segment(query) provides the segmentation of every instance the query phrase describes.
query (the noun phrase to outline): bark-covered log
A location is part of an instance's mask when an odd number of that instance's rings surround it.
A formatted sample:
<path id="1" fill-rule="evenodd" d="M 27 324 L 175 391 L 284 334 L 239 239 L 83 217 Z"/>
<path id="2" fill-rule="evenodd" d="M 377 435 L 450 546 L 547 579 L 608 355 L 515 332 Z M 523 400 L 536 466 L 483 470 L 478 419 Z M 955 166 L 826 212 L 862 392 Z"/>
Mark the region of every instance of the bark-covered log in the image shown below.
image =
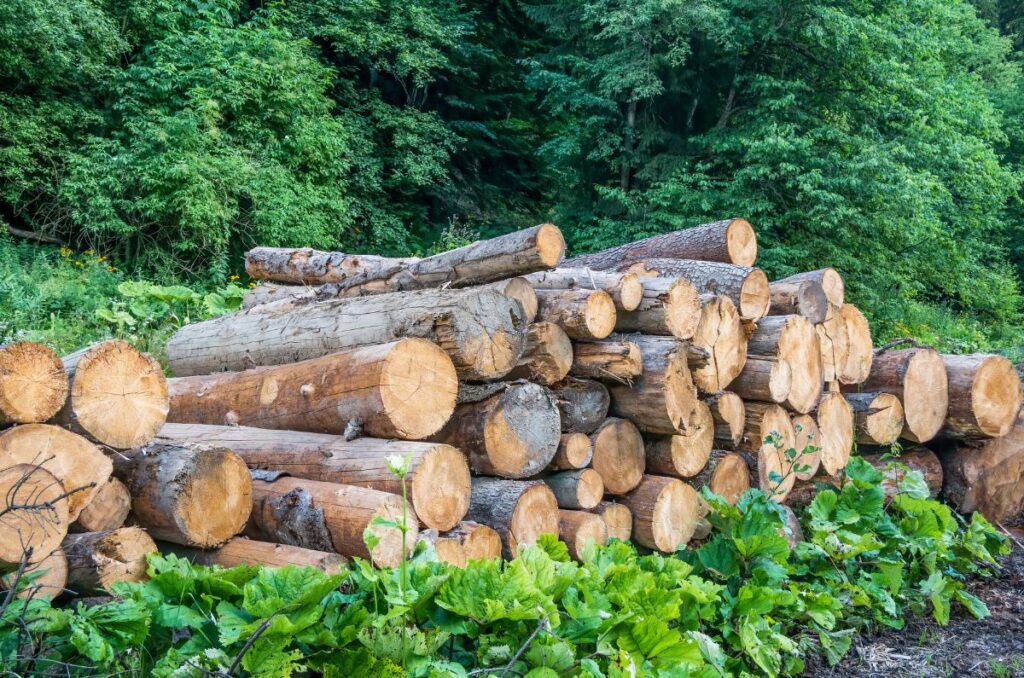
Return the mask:
<path id="1" fill-rule="evenodd" d="M 667 436 L 652 437 L 646 440 L 646 468 L 649 473 L 682 478 L 689 478 L 699 473 L 706 465 L 714 443 L 714 423 L 710 408 L 703 402 L 697 401 L 691 424 L 685 432 Z"/>
<path id="2" fill-rule="evenodd" d="M 581 562 L 588 546 L 600 546 L 606 543 L 608 539 L 608 532 L 606 524 L 600 516 L 585 511 L 567 510 L 562 509 L 558 510 L 559 518 L 559 538 L 566 543 L 570 556 Z"/>
<path id="3" fill-rule="evenodd" d="M 630 419 L 643 431 L 656 434 L 671 435 L 688 429 L 692 424 L 698 400 L 695 386 L 689 369 L 685 344 L 673 338 L 637 335 L 634 339 L 642 354 L 643 372 L 630 385 L 610 384 L 608 389 L 611 396 L 611 412 L 616 416 Z"/>
<path id="4" fill-rule="evenodd" d="M 686 480 L 687 484 L 697 490 L 707 487 L 712 492 L 721 496 L 731 504 L 735 504 L 743 493 L 751 487 L 751 480 L 750 471 L 743 455 L 722 450 L 712 450 L 705 466 L 698 474 Z"/>
<path id="5" fill-rule="evenodd" d="M 235 537 L 216 549 L 200 549 L 168 543 L 160 543 L 160 550 L 171 552 L 196 564 L 229 568 L 244 565 L 275 567 L 292 566 L 317 568 L 331 575 L 339 572 L 347 562 L 345 557 L 340 554 L 304 548 L 286 544 L 273 543 L 240 537 Z"/>
<path id="6" fill-rule="evenodd" d="M 504 557 L 511 559 L 518 555 L 519 547 L 534 544 L 541 534 L 558 535 L 558 510 L 555 496 L 547 485 L 540 481 L 509 480 L 477 476 L 473 481 L 472 502 L 468 516 L 469 520 L 491 527 L 501 536 Z"/>
<path id="7" fill-rule="evenodd" d="M 19 580 L 17 568 L 9 571 L 0 577 L 0 591 L 6 591 L 16 585 L 18 591 L 16 595 L 20 599 L 52 600 L 66 592 L 68 565 L 64 552 L 58 548 L 37 562 L 27 564 Z"/>
<path id="8" fill-rule="evenodd" d="M 45 468 L 29 464 L 14 464 L 0 472 L 0 571 L 17 568 L 24 556 L 29 563 L 42 560 L 59 547 L 68 530 L 70 523 L 67 496 L 61 481 Z"/>
<path id="9" fill-rule="evenodd" d="M 844 384 L 858 384 L 864 382 L 870 374 L 874 353 L 870 328 L 867 320 L 861 311 L 851 304 L 843 304 L 838 310 L 845 323 L 849 349 L 845 365 L 839 373 L 839 381 Z"/>
<path id="10" fill-rule="evenodd" d="M 591 462 L 593 451 L 589 436 L 583 433 L 567 433 L 561 435 L 557 452 L 547 468 L 548 471 L 575 470 L 587 467 Z"/>
<path id="11" fill-rule="evenodd" d="M 177 423 L 245 425 L 263 428 L 341 434 L 355 421 L 367 435 L 384 438 L 421 439 L 437 433 L 454 412 L 459 380 L 448 354 L 433 344 L 423 339 L 402 339 L 388 344 L 361 347 L 295 363 L 201 376 L 176 378 L 169 381 L 171 404 L 168 420 Z"/>
<path id="12" fill-rule="evenodd" d="M 1020 412 L 1022 399 L 1021 380 L 1012 363 L 1004 357 L 996 355 L 975 354 L 971 355 L 942 355 L 948 379 L 949 406 L 944 425 L 943 434 L 956 438 L 972 438 L 999 437 L 1009 434 Z"/>
<path id="13" fill-rule="evenodd" d="M 633 516 L 632 539 L 643 546 L 666 553 L 672 553 L 693 536 L 701 509 L 701 500 L 696 490 L 679 479 L 645 474 L 639 486 L 623 499 L 623 503 L 629 508 Z"/>
<path id="14" fill-rule="evenodd" d="M 539 309 L 539 305 L 535 289 L 526 277 L 517 276 L 485 285 L 498 291 L 507 297 L 519 302 L 523 310 L 525 321 L 532 324 L 535 320 Z"/>
<path id="15" fill-rule="evenodd" d="M 220 447 L 161 443 L 149 445 L 115 457 L 115 473 L 127 486 L 132 498 L 132 514 L 137 524 L 147 530 L 154 538 L 186 545 L 207 548 L 219 546 L 240 532 L 248 519 L 253 506 L 253 483 L 243 460 L 231 450 Z"/>
<path id="16" fill-rule="evenodd" d="M 797 480 L 808 480 L 816 476 L 821 465 L 822 447 L 822 438 L 820 430 L 814 416 L 807 414 L 798 414 L 791 417 L 795 435 L 795 449 L 798 456 L 795 460 L 793 470 Z"/>
<path id="17" fill-rule="evenodd" d="M 884 497 L 889 500 L 908 489 L 908 472 L 917 472 L 921 474 L 932 497 L 937 497 L 943 485 L 943 470 L 937 455 L 926 447 L 917 446 L 903 450 L 897 458 L 887 453 L 873 454 L 866 454 L 862 457 L 884 475 L 880 484 Z M 809 505 L 822 489 L 841 490 L 844 476 L 823 476 L 797 483 L 787 499 L 787 505 L 800 507 Z"/>
<path id="18" fill-rule="evenodd" d="M 940 354 L 929 348 L 910 348 L 901 350 L 884 351 L 874 357 L 869 375 L 859 387 L 848 389 L 869 392 L 887 392 L 899 397 L 903 406 L 905 422 L 901 437 L 917 442 L 926 442 L 936 436 L 942 427 L 948 411 L 948 386 L 946 369 Z"/>
<path id="19" fill-rule="evenodd" d="M 124 527 L 112 531 L 90 532 L 69 535 L 63 540 L 62 547 L 68 562 L 67 587 L 79 593 L 109 592 L 111 584 L 119 582 L 138 582 L 147 580 L 147 556 L 158 551 L 156 544 L 146 531 L 137 527 Z"/>
<path id="20" fill-rule="evenodd" d="M 730 390 L 734 392 L 743 399 L 779 403 L 783 403 L 787 400 L 792 384 L 792 369 L 788 360 L 776 358 L 750 357 L 746 362 L 742 371 L 729 385 Z"/>
<path id="21" fill-rule="evenodd" d="M 845 287 L 844 282 L 840 274 L 832 268 L 826 268 L 813 271 L 798 273 L 776 282 L 796 283 L 808 281 L 820 284 L 826 296 L 828 302 L 836 306 L 842 306 L 845 299 Z"/>
<path id="22" fill-rule="evenodd" d="M 706 401 L 711 411 L 713 420 L 715 424 L 715 443 L 733 450 L 742 440 L 745 422 L 745 405 L 741 397 L 732 391 L 724 391 L 709 397 Z"/>
<path id="23" fill-rule="evenodd" d="M 693 371 L 693 379 L 700 390 L 707 393 L 715 393 L 727 387 L 743 369 L 747 358 L 747 335 L 742 322 L 732 301 L 727 296 L 701 296 L 702 311 L 700 321 L 692 339 L 692 345 L 708 352 L 709 359 L 707 364 Z"/>
<path id="24" fill-rule="evenodd" d="M 45 422 L 57 414 L 67 400 L 68 380 L 60 357 L 49 347 L 33 342 L 16 342 L 0 346 L 0 425 Z"/>
<path id="25" fill-rule="evenodd" d="M 570 290 L 548 289 L 537 290 L 538 304 L 537 320 L 559 325 L 571 339 L 588 341 L 606 338 L 615 329 L 617 313 L 612 297 L 602 290 L 574 289 Z"/>
<path id="26" fill-rule="evenodd" d="M 112 464 L 99 448 L 84 437 L 52 425 L 38 424 L 25 424 L 0 433 L 0 469 L 20 464 L 38 465 L 50 472 L 62 483 L 64 490 L 70 493 L 65 502 L 71 521 L 77 520 L 81 512 L 93 499 L 112 473 Z"/>
<path id="27" fill-rule="evenodd" d="M 590 433 L 604 422 L 610 407 L 610 394 L 605 386 L 595 381 L 570 378 L 552 386 L 551 390 L 555 397 L 560 415 L 561 431 L 569 433 Z"/>
<path id="28" fill-rule="evenodd" d="M 525 351 L 515 367 L 507 376 L 508 379 L 524 379 L 545 385 L 551 385 L 566 377 L 573 363 L 574 352 L 572 343 L 569 337 L 559 325 L 549 322 L 536 322 L 529 326 Z"/>
<path id="29" fill-rule="evenodd" d="M 815 407 L 821 395 L 823 383 L 819 342 L 814 326 L 804 316 L 791 315 L 787 316 L 769 316 L 758 321 L 756 328 L 749 338 L 747 349 L 752 357 L 772 357 L 788 361 L 791 368 L 791 388 L 784 405 L 800 413 L 808 413 Z"/>
<path id="30" fill-rule="evenodd" d="M 470 494 L 470 472 L 465 456 L 456 448 L 438 443 L 412 442 L 363 438 L 348 440 L 341 436 L 240 427 L 176 424 L 167 424 L 158 435 L 158 441 L 170 444 L 196 443 L 230 449 L 240 456 L 251 469 L 280 471 L 294 477 L 369 488 L 398 495 L 402 495 L 402 481 L 390 468 L 396 464 L 406 467 L 407 492 L 414 511 L 421 522 L 428 527 L 443 530 L 451 529 L 462 519 L 468 509 Z"/>
<path id="31" fill-rule="evenodd" d="M 453 529 L 441 533 L 441 538 L 455 540 L 462 546 L 467 561 L 484 560 L 492 560 L 502 557 L 502 544 L 500 535 L 492 528 L 473 521 L 463 521 Z"/>
<path id="32" fill-rule="evenodd" d="M 767 315 L 771 301 L 768 278 L 762 270 L 755 267 L 696 260 L 653 258 L 620 265 L 620 270 L 634 273 L 645 279 L 653 277 L 677 277 L 687 279 L 701 295 L 707 294 L 726 296 L 733 302 L 742 319 L 755 320 Z"/>
<path id="33" fill-rule="evenodd" d="M 615 538 L 624 541 L 630 541 L 632 534 L 632 513 L 626 505 L 610 501 L 603 501 L 594 509 L 595 513 L 601 517 L 605 524 L 607 531 L 607 535 L 609 539 Z"/>
<path id="34" fill-rule="evenodd" d="M 631 421 L 609 417 L 591 436 L 593 451 L 592 467 L 601 475 L 606 493 L 620 495 L 630 492 L 639 484 L 645 469 L 645 456 L 644 443 L 640 432 Z"/>
<path id="35" fill-rule="evenodd" d="M 963 513 L 980 512 L 991 521 L 1006 522 L 1024 514 L 1024 415 L 1022 415 L 1008 434 L 1000 438 L 945 444 L 939 450 L 944 473 L 943 498 Z"/>
<path id="36" fill-rule="evenodd" d="M 123 526 L 131 509 L 131 500 L 127 487 L 115 477 L 111 477 L 99 487 L 98 491 L 84 508 L 80 512 L 72 528 L 77 532 L 107 532 L 115 530 Z"/>
<path id="37" fill-rule="evenodd" d="M 861 392 L 844 395 L 854 414 L 855 422 L 856 441 L 863 445 L 890 445 L 898 439 L 904 425 L 903 408 L 898 397 L 890 393 L 876 392 Z"/>
<path id="38" fill-rule="evenodd" d="M 853 410 L 842 394 L 835 392 L 830 392 L 823 395 L 818 405 L 815 415 L 820 435 L 821 468 L 829 475 L 838 475 L 846 466 L 854 443 L 855 425 Z"/>
<path id="39" fill-rule="evenodd" d="M 643 365 L 642 353 L 636 343 L 628 341 L 608 341 L 595 342 L 578 342 L 573 345 L 573 361 L 570 372 L 575 377 L 622 383 L 628 384 L 642 373 Z"/>
<path id="40" fill-rule="evenodd" d="M 539 473 L 550 463 L 558 448 L 561 422 L 556 396 L 545 387 L 530 383 L 511 383 L 480 400 L 464 402 L 458 406 L 450 421 L 433 440 L 455 446 L 468 456 L 472 470 L 477 473 L 512 478 L 525 478 Z"/>
<path id="41" fill-rule="evenodd" d="M 556 498 L 559 507 L 565 509 L 586 510 L 591 509 L 598 505 L 604 496 L 604 485 L 600 474 L 592 468 L 564 471 L 547 476 L 541 479 L 550 487 Z"/>
<path id="42" fill-rule="evenodd" d="M 604 271 L 596 271 L 585 268 L 561 268 L 531 274 L 525 278 L 537 289 L 572 289 L 601 290 L 607 292 L 612 298 L 617 310 L 632 311 L 638 307 L 643 297 L 643 284 L 638 275 L 627 273 L 612 273 Z"/>
<path id="43" fill-rule="evenodd" d="M 849 328 L 841 312 L 841 307 L 832 307 L 829 314 L 824 321 L 815 326 L 817 334 L 821 356 L 822 376 L 825 382 L 838 382 L 850 359 L 850 347 Z"/>
<path id="44" fill-rule="evenodd" d="M 746 423 L 744 437 L 741 448 L 759 489 L 764 491 L 778 501 L 783 501 L 795 483 L 795 476 L 792 471 L 793 459 L 786 454 L 786 450 L 795 449 L 796 435 L 789 415 L 780 405 L 750 401 L 746 403 Z"/>
<path id="45" fill-rule="evenodd" d="M 69 379 L 69 396 L 54 421 L 109 447 L 124 449 L 137 447 L 149 441 L 166 421 L 169 404 L 166 378 L 160 365 L 152 356 L 137 351 L 126 342 L 119 340 L 110 340 L 93 345 L 63 358 L 62 362 Z"/>
<path id="46" fill-rule="evenodd" d="M 552 224 L 542 224 L 531 228 L 521 230 L 420 259 L 388 259 L 363 255 L 351 255 L 334 252 L 318 252 L 308 249 L 256 248 L 246 253 L 246 270 L 251 278 L 298 284 L 313 284 L 332 283 L 351 295 L 442 287 L 462 287 L 486 283 L 556 266 L 564 256 L 565 244 L 560 230 Z"/>
<path id="47" fill-rule="evenodd" d="M 655 257 L 712 261 L 747 266 L 753 265 L 757 256 L 757 242 L 755 233 L 749 222 L 741 218 L 732 218 L 651 237 L 604 250 L 592 254 L 575 257 L 564 262 L 565 266 L 586 267 L 602 270 L 616 269 L 621 263 L 632 262 Z"/>
<path id="48" fill-rule="evenodd" d="M 643 299 L 634 311 L 622 311 L 617 313 L 615 329 L 621 332 L 641 332 L 645 334 L 672 336 L 681 339 L 688 339 L 692 337 L 700 320 L 700 306 L 699 295 L 692 284 L 682 278 L 657 278 L 644 280 Z"/>
<path id="49" fill-rule="evenodd" d="M 795 281 L 782 280 L 770 283 L 770 294 L 771 302 L 769 315 L 802 315 L 815 324 L 823 322 L 829 313 L 828 300 L 823 287 L 819 282 L 811 280 Z"/>
<path id="50" fill-rule="evenodd" d="M 520 304 L 493 289 L 434 290 L 309 302 L 285 300 L 182 327 L 167 343 L 168 365 L 178 377 L 283 364 L 319 357 L 355 347 L 388 343 L 404 337 L 429 339 L 449 354 L 461 380 L 488 380 L 500 378 L 514 367 L 525 347 L 526 325 Z"/>

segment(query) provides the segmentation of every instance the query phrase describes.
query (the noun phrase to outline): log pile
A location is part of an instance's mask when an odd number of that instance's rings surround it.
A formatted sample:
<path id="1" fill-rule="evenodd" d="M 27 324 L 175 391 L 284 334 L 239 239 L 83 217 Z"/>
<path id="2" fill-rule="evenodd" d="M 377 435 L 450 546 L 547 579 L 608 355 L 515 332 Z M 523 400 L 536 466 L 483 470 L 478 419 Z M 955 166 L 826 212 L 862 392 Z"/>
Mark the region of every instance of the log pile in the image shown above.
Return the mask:
<path id="1" fill-rule="evenodd" d="M 70 587 L 88 594 L 145 574 L 139 559 L 158 548 L 206 565 L 293 564 L 335 571 L 353 557 L 392 567 L 419 552 L 459 567 L 475 559 L 510 557 L 545 533 L 560 536 L 577 559 L 593 544 L 616 538 L 666 553 L 707 535 L 705 488 L 734 503 L 751 486 L 794 506 L 808 502 L 821 487 L 836 487 L 856 445 L 883 469 L 881 451 L 903 439 L 905 466 L 921 473 L 931 489 L 961 509 L 1003 520 L 1024 509 L 1024 429 L 1020 380 L 1006 359 L 990 355 L 946 356 L 919 344 L 873 347 L 867 320 L 846 298 L 842 276 L 830 267 L 773 281 L 756 265 L 757 243 L 753 227 L 743 219 L 729 219 L 566 260 L 561 232 L 549 223 L 424 259 L 260 248 L 247 254 L 247 271 L 263 284 L 251 290 L 241 312 L 182 327 L 167 345 L 169 381 L 153 360 L 119 341 L 104 342 L 62 359 L 45 347 L 24 342 L 0 347 L 0 487 L 10 509 L 0 519 L 0 571 L 49 569 L 36 585 L 55 595 Z M 882 482 L 887 494 L 899 490 L 899 469 Z M 21 491 L 38 494 L 45 509 L 23 501 Z"/>

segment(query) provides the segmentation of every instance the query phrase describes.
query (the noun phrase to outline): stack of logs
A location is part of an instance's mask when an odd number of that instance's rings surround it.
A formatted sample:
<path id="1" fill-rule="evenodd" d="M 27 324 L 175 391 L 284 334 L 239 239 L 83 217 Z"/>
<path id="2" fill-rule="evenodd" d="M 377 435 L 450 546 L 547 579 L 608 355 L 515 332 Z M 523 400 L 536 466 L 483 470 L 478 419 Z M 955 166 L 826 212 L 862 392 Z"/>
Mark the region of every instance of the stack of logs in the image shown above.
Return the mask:
<path id="1" fill-rule="evenodd" d="M 420 260 L 260 247 L 247 253 L 247 272 L 264 283 L 249 292 L 242 311 L 184 327 L 167 344 L 169 380 L 155 361 L 120 341 L 104 342 L 61 360 L 45 347 L 26 342 L 0 347 L 0 425 L 14 425 L 0 434 L 0 568 L 49 571 L 45 586 L 91 592 L 145 574 L 144 555 L 158 548 L 205 564 L 290 563 L 334 569 L 351 556 L 394 567 L 425 541 L 434 557 L 454 564 L 515 553 L 544 533 L 558 534 L 577 559 L 588 545 L 617 537 L 665 553 L 707 536 L 705 487 L 733 502 L 751 485 L 792 506 L 807 503 L 822 486 L 839 485 L 854 446 L 872 463 L 886 467 L 882 452 L 902 439 L 904 466 L 922 472 L 930 488 L 964 511 L 980 510 L 997 522 L 1024 508 L 1024 432 L 1020 380 L 1009 361 L 994 355 L 951 356 L 917 344 L 873 347 L 866 319 L 844 296 L 843 279 L 833 268 L 801 273 L 773 282 L 756 266 L 757 244 L 753 228 L 744 219 L 728 219 L 565 260 L 562 233 L 549 223 Z M 890 494 L 899 489 L 902 473 L 893 471 L 882 486 Z"/>

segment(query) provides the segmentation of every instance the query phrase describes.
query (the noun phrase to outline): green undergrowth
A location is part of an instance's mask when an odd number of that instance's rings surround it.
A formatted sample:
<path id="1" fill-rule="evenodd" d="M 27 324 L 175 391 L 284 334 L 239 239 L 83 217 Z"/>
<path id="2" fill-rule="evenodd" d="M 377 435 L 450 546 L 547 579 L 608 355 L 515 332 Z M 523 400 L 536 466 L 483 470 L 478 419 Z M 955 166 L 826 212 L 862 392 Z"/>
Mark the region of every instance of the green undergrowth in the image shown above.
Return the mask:
<path id="1" fill-rule="evenodd" d="M 591 549 L 581 564 L 570 560 L 565 545 L 547 535 L 512 562 L 472 562 L 463 570 L 440 563 L 421 545 L 404 569 L 377 569 L 359 560 L 335 576 L 311 568 L 199 567 L 170 555 L 152 556 L 148 583 L 116 585 L 114 602 L 90 606 L 78 602 L 59 609 L 42 600 L 8 600 L 0 616 L 0 658 L 16 675 L 293 676 L 309 670 L 330 678 L 361 676 L 527 676 L 531 678 L 581 677 L 794 675 L 802 672 L 806 655 L 816 653 L 835 663 L 848 651 L 854 634 L 903 625 L 907 616 L 929 614 L 944 625 L 958 605 L 979 619 L 989 614 L 984 604 L 965 589 L 967 578 L 993 574 L 998 556 L 1007 552 L 1006 541 L 978 514 L 968 522 L 930 498 L 920 476 L 905 485 L 893 500 L 882 496 L 879 472 L 855 457 L 848 468 L 849 483 L 840 491 L 823 489 L 810 507 L 799 513 L 805 540 L 789 547 L 782 508 L 757 490 L 748 491 L 734 507 L 709 494 L 714 533 L 702 546 L 669 556 L 642 554 L 623 541 Z"/>

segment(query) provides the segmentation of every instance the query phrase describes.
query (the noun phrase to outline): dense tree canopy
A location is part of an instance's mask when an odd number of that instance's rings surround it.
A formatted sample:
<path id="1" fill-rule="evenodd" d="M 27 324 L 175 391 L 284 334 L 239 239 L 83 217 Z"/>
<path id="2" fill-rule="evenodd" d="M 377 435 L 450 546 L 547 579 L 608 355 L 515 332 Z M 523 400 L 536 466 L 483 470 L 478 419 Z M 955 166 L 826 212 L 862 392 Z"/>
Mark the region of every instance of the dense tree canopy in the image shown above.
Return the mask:
<path id="1" fill-rule="evenodd" d="M 238 266 L 240 252 L 257 242 L 405 253 L 426 250 L 442 230 L 488 234 L 551 218 L 564 228 L 576 252 L 734 214 L 748 217 L 760 231 L 763 264 L 774 276 L 831 263 L 847 275 L 853 296 L 887 334 L 949 335 L 966 346 L 1009 344 L 1024 323 L 1020 283 L 1024 267 L 1024 210 L 1020 201 L 1024 139 L 1024 91 L 1020 64 L 1024 7 L 1018 0 L 671 0 L 291 0 L 274 3 L 216 0 L 13 0 L 0 4 L 0 217 L 7 226 L 93 247 L 150 272 L 226 273 Z"/>

